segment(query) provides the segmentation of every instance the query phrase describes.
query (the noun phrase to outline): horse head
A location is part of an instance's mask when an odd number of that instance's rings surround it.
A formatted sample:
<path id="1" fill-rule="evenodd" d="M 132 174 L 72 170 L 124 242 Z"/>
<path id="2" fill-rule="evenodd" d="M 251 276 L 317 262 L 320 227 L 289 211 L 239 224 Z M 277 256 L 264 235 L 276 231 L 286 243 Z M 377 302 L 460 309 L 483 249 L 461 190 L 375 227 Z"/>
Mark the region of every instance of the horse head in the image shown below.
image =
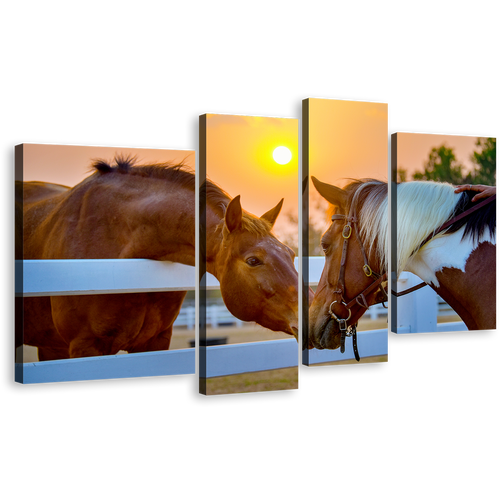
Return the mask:
<path id="1" fill-rule="evenodd" d="M 280 241 L 270 232 L 282 208 L 283 200 L 259 218 L 242 211 L 239 195 L 228 203 L 222 223 L 222 238 L 217 259 L 217 274 L 223 299 L 230 312 L 243 321 L 253 321 L 271 330 L 284 332 L 298 337 L 298 274 L 294 266 L 294 252 Z"/>
<path id="2" fill-rule="evenodd" d="M 309 310 L 309 332 L 304 337 L 304 348 L 335 349 L 341 346 L 342 331 L 353 327 L 369 306 L 386 300 L 386 295 L 380 285 L 385 271 L 385 255 L 381 258 L 377 258 L 381 248 L 385 250 L 384 246 L 386 237 L 379 232 L 385 228 L 387 234 L 387 184 L 376 181 L 363 182 L 355 181 L 343 189 L 319 181 L 312 176 L 313 183 L 318 191 L 335 209 L 331 225 L 322 236 L 321 245 L 325 255 L 325 265 L 312 303 Z"/>

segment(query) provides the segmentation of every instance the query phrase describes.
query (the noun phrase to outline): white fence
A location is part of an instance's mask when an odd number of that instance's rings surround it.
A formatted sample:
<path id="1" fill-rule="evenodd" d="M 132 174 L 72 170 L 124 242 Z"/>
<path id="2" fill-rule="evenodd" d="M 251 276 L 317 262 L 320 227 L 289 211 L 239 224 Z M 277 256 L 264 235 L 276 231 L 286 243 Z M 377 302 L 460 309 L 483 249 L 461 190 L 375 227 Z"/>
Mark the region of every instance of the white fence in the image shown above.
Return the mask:
<path id="1" fill-rule="evenodd" d="M 118 259 L 60 260 L 16 261 L 16 294 L 31 297 L 51 295 L 73 295 L 191 290 L 195 289 L 196 268 L 174 263 L 138 259 L 132 260 Z M 15 365 L 15 380 L 25 383 L 31 383 L 182 374 L 195 373 L 195 349 L 178 350 L 27 363 Z M 281 340 L 232 345 L 203 347 L 207 354 L 207 377 L 296 366 L 298 362 L 298 345 L 295 339 Z M 362 357 L 387 354 L 387 330 L 371 332 L 361 332 L 358 345 Z M 352 351 L 347 341 L 345 354 L 341 355 L 339 351 L 310 351 L 309 364 L 352 358 Z M 232 320 L 219 311 L 212 309 L 216 318 L 214 324 Z M 216 289 L 220 286 L 214 276 L 208 275 L 207 289 Z M 318 281 L 322 266 L 317 261 L 311 275 Z M 193 324 L 193 308 L 185 313 L 192 315 L 185 322 Z"/>
<path id="2" fill-rule="evenodd" d="M 217 328 L 221 326 L 234 325 L 241 327 L 244 323 L 246 323 L 232 315 L 224 304 L 213 304 L 208 306 L 207 307 L 207 325 L 213 328 Z M 196 308 L 193 306 L 183 306 L 179 314 L 174 323 L 174 327 L 181 327 L 185 326 L 188 329 L 195 329 L 195 320 Z"/>

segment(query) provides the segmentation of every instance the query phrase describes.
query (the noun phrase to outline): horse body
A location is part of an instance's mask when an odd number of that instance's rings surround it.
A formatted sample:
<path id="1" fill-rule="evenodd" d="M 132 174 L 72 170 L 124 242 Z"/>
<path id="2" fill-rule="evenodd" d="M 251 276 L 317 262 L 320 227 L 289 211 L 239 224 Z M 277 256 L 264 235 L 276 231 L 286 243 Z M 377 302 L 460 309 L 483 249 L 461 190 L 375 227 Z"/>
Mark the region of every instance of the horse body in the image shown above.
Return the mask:
<path id="1" fill-rule="evenodd" d="M 115 168 L 100 160 L 93 165 L 97 171 L 72 189 L 47 188 L 34 189 L 30 199 L 39 200 L 24 204 L 24 259 L 73 259 L 144 258 L 177 262 L 195 266 L 195 179 L 193 174 L 178 166 L 158 165 L 135 167 L 131 161 L 117 158 Z M 181 292 L 136 293 L 24 298 L 24 338 L 16 337 L 16 347 L 23 343 L 38 347 L 40 360 L 113 354 L 119 351 L 138 352 L 168 349 L 174 323 L 186 294 Z M 293 333 L 294 314 L 287 315 L 288 322 L 269 320 L 268 306 L 269 300 L 262 276 L 249 282 L 238 267 L 241 263 L 236 254 L 238 250 L 259 247 L 263 253 L 261 257 L 279 270 L 282 260 L 286 259 L 285 269 L 289 268 L 290 254 L 286 247 L 273 239 L 280 251 L 268 259 L 264 240 L 275 238 L 263 233 L 252 239 L 240 223 L 228 231 L 218 217 L 217 225 L 223 229 L 211 228 L 211 247 L 215 248 L 213 273 L 221 282 L 221 291 L 230 311 L 241 319 L 258 322 L 264 326 Z M 275 295 L 285 297 L 275 316 L 281 318 L 279 311 L 293 301 L 290 297 L 289 282 L 282 284 L 271 276 L 266 276 Z M 233 290 L 239 291 L 238 298 L 231 298 Z M 238 304 L 246 304 L 243 311 Z M 295 271 L 295 288 L 298 275 Z"/>
<path id="2" fill-rule="evenodd" d="M 455 194 L 452 185 L 427 182 L 404 183 L 398 187 L 398 276 L 402 269 L 412 272 L 433 288 L 460 316 L 469 330 L 492 329 L 496 327 L 496 225 L 495 202 L 472 214 L 465 220 L 454 224 L 441 233 L 436 234 L 432 239 L 416 251 L 415 241 L 423 240 L 422 234 L 435 232 L 441 224 L 472 207 L 470 193 Z M 421 222 L 417 231 L 415 222 L 411 225 L 410 220 Z M 413 202 L 416 198 L 421 202 L 417 205 Z"/>
<path id="3" fill-rule="evenodd" d="M 194 266 L 194 175 L 179 168 L 168 168 L 158 165 L 156 171 L 164 173 L 150 177 L 140 169 L 133 169 L 130 163 L 122 162 L 120 167 L 112 169 L 104 164 L 97 164 L 98 171 L 74 188 L 65 190 L 38 183 L 24 183 L 30 196 L 24 196 L 24 259 L 37 259 L 147 258 L 173 261 Z M 179 312 L 187 292 L 167 292 L 24 298 L 24 344 L 37 346 L 40 360 L 112 354 L 122 350 L 137 352 L 169 349 L 173 323 Z"/>
<path id="4" fill-rule="evenodd" d="M 304 335 L 304 348 L 335 349 L 341 347 L 341 326 L 353 327 L 369 306 L 385 300 L 385 296 L 378 287 L 366 294 L 364 292 L 374 281 L 374 277 L 386 273 L 387 235 L 387 184 L 373 180 L 353 182 L 344 189 L 321 182 L 313 178 L 314 185 L 320 194 L 335 207 L 335 214 L 353 214 L 353 220 L 347 221 L 334 214 L 331 225 L 322 237 L 321 244 L 325 254 L 325 265 L 309 311 L 309 328 L 308 335 Z M 344 242 L 346 235 L 350 242 L 343 266 Z M 364 252 L 366 253 L 371 273 L 362 270 L 365 263 Z M 333 317 L 332 311 L 336 317 L 347 321 L 343 325 Z M 349 309 L 345 306 L 354 299 L 358 299 Z M 355 223 L 359 226 L 359 239 L 355 235 L 358 229 L 353 227 Z M 352 224 L 350 231 L 344 232 L 348 223 Z M 341 273 L 344 273 L 343 284 L 340 279 Z"/>

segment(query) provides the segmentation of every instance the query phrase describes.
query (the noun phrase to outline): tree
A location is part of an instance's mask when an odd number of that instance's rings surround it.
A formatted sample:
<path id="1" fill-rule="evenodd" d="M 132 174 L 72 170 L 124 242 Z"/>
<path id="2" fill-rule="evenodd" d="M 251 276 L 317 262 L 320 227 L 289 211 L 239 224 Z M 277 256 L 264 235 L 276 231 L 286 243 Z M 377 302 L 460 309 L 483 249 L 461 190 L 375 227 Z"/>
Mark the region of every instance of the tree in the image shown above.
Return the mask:
<path id="1" fill-rule="evenodd" d="M 401 167 L 397 168 L 397 183 L 403 183 L 407 181 L 407 170 L 400 166 Z"/>
<path id="2" fill-rule="evenodd" d="M 464 177 L 462 173 L 463 165 L 457 161 L 452 148 L 447 148 L 444 144 L 437 148 L 433 148 L 429 154 L 429 159 L 424 165 L 424 173 L 416 172 L 413 176 L 413 180 L 428 180 L 442 182 L 449 182 L 453 184 L 460 184 L 464 183 Z"/>
<path id="3" fill-rule="evenodd" d="M 478 138 L 476 142 L 476 146 L 480 147 L 480 151 L 474 151 L 471 157 L 471 161 L 475 164 L 472 172 L 467 177 L 466 183 L 492 185 L 496 185 L 496 138 Z"/>

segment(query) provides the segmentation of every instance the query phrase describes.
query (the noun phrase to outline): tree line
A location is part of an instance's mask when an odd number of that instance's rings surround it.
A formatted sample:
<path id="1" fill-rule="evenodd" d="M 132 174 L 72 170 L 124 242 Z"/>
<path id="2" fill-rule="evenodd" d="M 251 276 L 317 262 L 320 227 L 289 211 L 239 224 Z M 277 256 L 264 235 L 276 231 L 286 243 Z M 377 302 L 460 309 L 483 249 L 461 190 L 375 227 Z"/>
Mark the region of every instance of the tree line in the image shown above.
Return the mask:
<path id="1" fill-rule="evenodd" d="M 466 184 L 483 184 L 492 186 L 496 184 L 496 138 L 478 138 L 475 144 L 478 149 L 473 152 L 470 159 L 473 164 L 473 169 L 467 173 L 465 167 L 456 158 L 453 148 L 448 148 L 444 144 L 438 147 L 432 148 L 425 163 L 423 172 L 414 172 L 412 180 L 418 180 L 444 182 L 448 182 L 455 185 Z M 397 179 L 398 183 L 410 180 L 406 170 L 400 166 L 397 170 Z"/>

